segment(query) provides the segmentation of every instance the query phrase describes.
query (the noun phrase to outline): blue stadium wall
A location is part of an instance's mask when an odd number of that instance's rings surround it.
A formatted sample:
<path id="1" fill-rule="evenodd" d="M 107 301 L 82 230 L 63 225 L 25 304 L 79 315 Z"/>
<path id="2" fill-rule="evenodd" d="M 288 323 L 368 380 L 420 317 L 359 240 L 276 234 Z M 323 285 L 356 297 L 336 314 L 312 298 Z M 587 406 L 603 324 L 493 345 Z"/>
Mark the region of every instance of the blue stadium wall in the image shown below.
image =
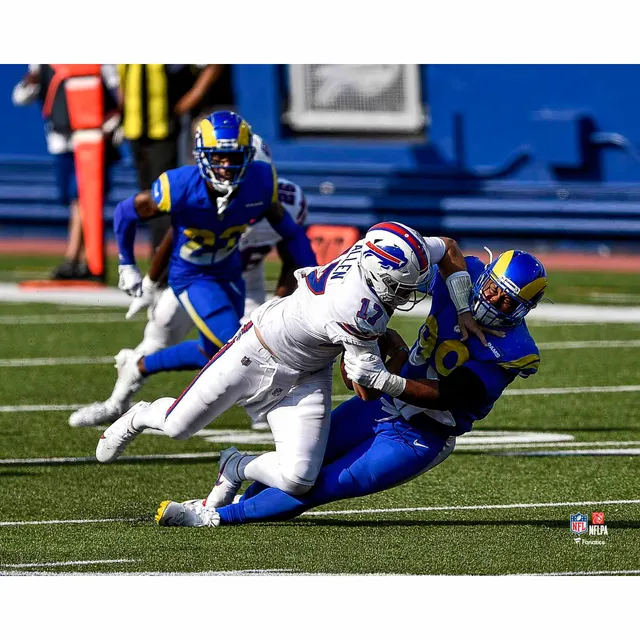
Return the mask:
<path id="1" fill-rule="evenodd" d="M 632 240 L 640 239 L 640 120 L 637 115 L 640 104 L 640 67 L 631 65 L 426 65 L 421 67 L 422 93 L 431 120 L 424 139 L 398 140 L 304 137 L 295 136 L 281 124 L 286 85 L 284 69 L 277 65 L 235 65 L 233 77 L 237 109 L 270 144 L 280 173 L 301 183 L 309 195 L 313 222 L 355 224 L 363 228 L 380 219 L 400 219 L 426 231 L 461 237 L 517 237 Z M 40 112 L 36 106 L 18 109 L 11 105 L 11 89 L 23 74 L 27 66 L 0 65 L 0 120 L 3 124 L 0 142 L 0 222 L 64 223 L 65 211 L 46 190 L 48 167 Z M 114 202 L 136 189 L 131 166 L 118 167 L 106 214 L 110 216 Z M 27 196 L 27 172 L 32 171 L 42 186 L 40 199 Z M 7 189 L 18 172 L 24 181 L 26 204 L 16 188 Z"/>

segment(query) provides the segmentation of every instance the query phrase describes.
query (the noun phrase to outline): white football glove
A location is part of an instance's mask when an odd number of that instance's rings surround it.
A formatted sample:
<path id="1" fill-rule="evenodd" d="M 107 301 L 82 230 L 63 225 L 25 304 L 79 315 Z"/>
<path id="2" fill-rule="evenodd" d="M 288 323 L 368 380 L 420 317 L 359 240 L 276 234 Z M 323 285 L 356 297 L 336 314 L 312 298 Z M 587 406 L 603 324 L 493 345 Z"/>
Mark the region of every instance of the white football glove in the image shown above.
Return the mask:
<path id="1" fill-rule="evenodd" d="M 139 311 L 148 307 L 150 308 L 150 319 L 153 319 L 153 309 L 157 302 L 159 290 L 159 284 L 150 279 L 146 274 L 142 281 L 141 288 L 141 293 L 140 297 L 135 297 L 132 301 L 128 310 L 125 316 L 127 320 L 133 318 Z"/>
<path id="2" fill-rule="evenodd" d="M 380 357 L 373 354 L 363 354 L 359 356 L 355 356 L 346 351 L 344 357 L 345 370 L 349 379 L 358 384 L 364 387 L 381 390 L 385 380 L 389 375 Z"/>
<path id="3" fill-rule="evenodd" d="M 142 277 L 137 265 L 119 265 L 118 270 L 119 275 L 118 288 L 122 291 L 133 297 L 140 297 L 142 294 Z"/>

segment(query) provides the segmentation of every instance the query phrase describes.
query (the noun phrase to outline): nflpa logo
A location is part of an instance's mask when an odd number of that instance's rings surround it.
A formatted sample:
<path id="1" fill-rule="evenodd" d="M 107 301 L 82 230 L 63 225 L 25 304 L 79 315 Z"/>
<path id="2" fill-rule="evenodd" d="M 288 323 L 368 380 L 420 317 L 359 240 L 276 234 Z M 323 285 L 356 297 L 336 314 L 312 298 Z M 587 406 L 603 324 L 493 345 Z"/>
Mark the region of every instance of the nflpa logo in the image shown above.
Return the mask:
<path id="1" fill-rule="evenodd" d="M 592 524 L 595 525 L 604 525 L 604 512 L 593 512 L 592 515 Z"/>

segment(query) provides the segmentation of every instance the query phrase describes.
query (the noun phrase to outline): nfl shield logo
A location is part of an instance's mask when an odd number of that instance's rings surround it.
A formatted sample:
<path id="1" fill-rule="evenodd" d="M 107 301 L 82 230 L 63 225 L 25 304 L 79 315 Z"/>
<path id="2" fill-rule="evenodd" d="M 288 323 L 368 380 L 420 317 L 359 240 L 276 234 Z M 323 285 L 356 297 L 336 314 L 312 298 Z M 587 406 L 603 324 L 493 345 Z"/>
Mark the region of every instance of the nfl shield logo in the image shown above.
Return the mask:
<path id="1" fill-rule="evenodd" d="M 572 533 L 579 535 L 583 533 L 587 530 L 588 516 L 579 513 L 570 515 L 570 529 Z"/>

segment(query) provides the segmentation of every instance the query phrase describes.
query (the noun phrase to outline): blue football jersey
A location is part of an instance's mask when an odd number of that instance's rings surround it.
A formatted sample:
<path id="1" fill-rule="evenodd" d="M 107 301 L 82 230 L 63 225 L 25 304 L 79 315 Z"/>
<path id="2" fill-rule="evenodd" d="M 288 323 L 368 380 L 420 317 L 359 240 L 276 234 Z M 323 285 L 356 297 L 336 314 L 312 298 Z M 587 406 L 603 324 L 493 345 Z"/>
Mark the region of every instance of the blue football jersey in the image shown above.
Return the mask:
<path id="1" fill-rule="evenodd" d="M 207 278 L 229 281 L 237 280 L 242 274 L 242 263 L 238 242 L 246 228 L 261 218 L 273 203 L 278 201 L 277 175 L 272 165 L 258 160 L 248 164 L 242 183 L 228 204 L 221 219 L 217 215 L 218 208 L 216 195 L 207 187 L 196 166 L 186 166 L 164 172 L 152 185 L 152 196 L 161 211 L 171 215 L 174 234 L 169 273 L 169 283 L 177 295 L 196 278 Z"/>
<path id="2" fill-rule="evenodd" d="M 412 347 L 409 360 L 403 369 L 402 376 L 410 379 L 429 378 L 443 379 L 458 367 L 466 367 L 476 374 L 484 384 L 488 400 L 487 405 L 474 411 L 460 410 L 451 410 L 448 417 L 455 421 L 455 425 L 448 425 L 452 434 L 460 434 L 471 430 L 475 421 L 485 418 L 504 390 L 517 376 L 526 377 L 537 372 L 540 360 L 538 349 L 524 321 L 520 325 L 506 330 L 504 338 L 486 335 L 488 346 L 484 346 L 476 336 L 471 334 L 465 342 L 461 342 L 456 310 L 442 276 L 438 274 L 431 287 L 432 303 L 430 314 L 419 331 L 418 338 Z M 483 262 L 474 257 L 467 257 L 466 262 L 472 281 L 476 280 L 484 268 Z"/>

